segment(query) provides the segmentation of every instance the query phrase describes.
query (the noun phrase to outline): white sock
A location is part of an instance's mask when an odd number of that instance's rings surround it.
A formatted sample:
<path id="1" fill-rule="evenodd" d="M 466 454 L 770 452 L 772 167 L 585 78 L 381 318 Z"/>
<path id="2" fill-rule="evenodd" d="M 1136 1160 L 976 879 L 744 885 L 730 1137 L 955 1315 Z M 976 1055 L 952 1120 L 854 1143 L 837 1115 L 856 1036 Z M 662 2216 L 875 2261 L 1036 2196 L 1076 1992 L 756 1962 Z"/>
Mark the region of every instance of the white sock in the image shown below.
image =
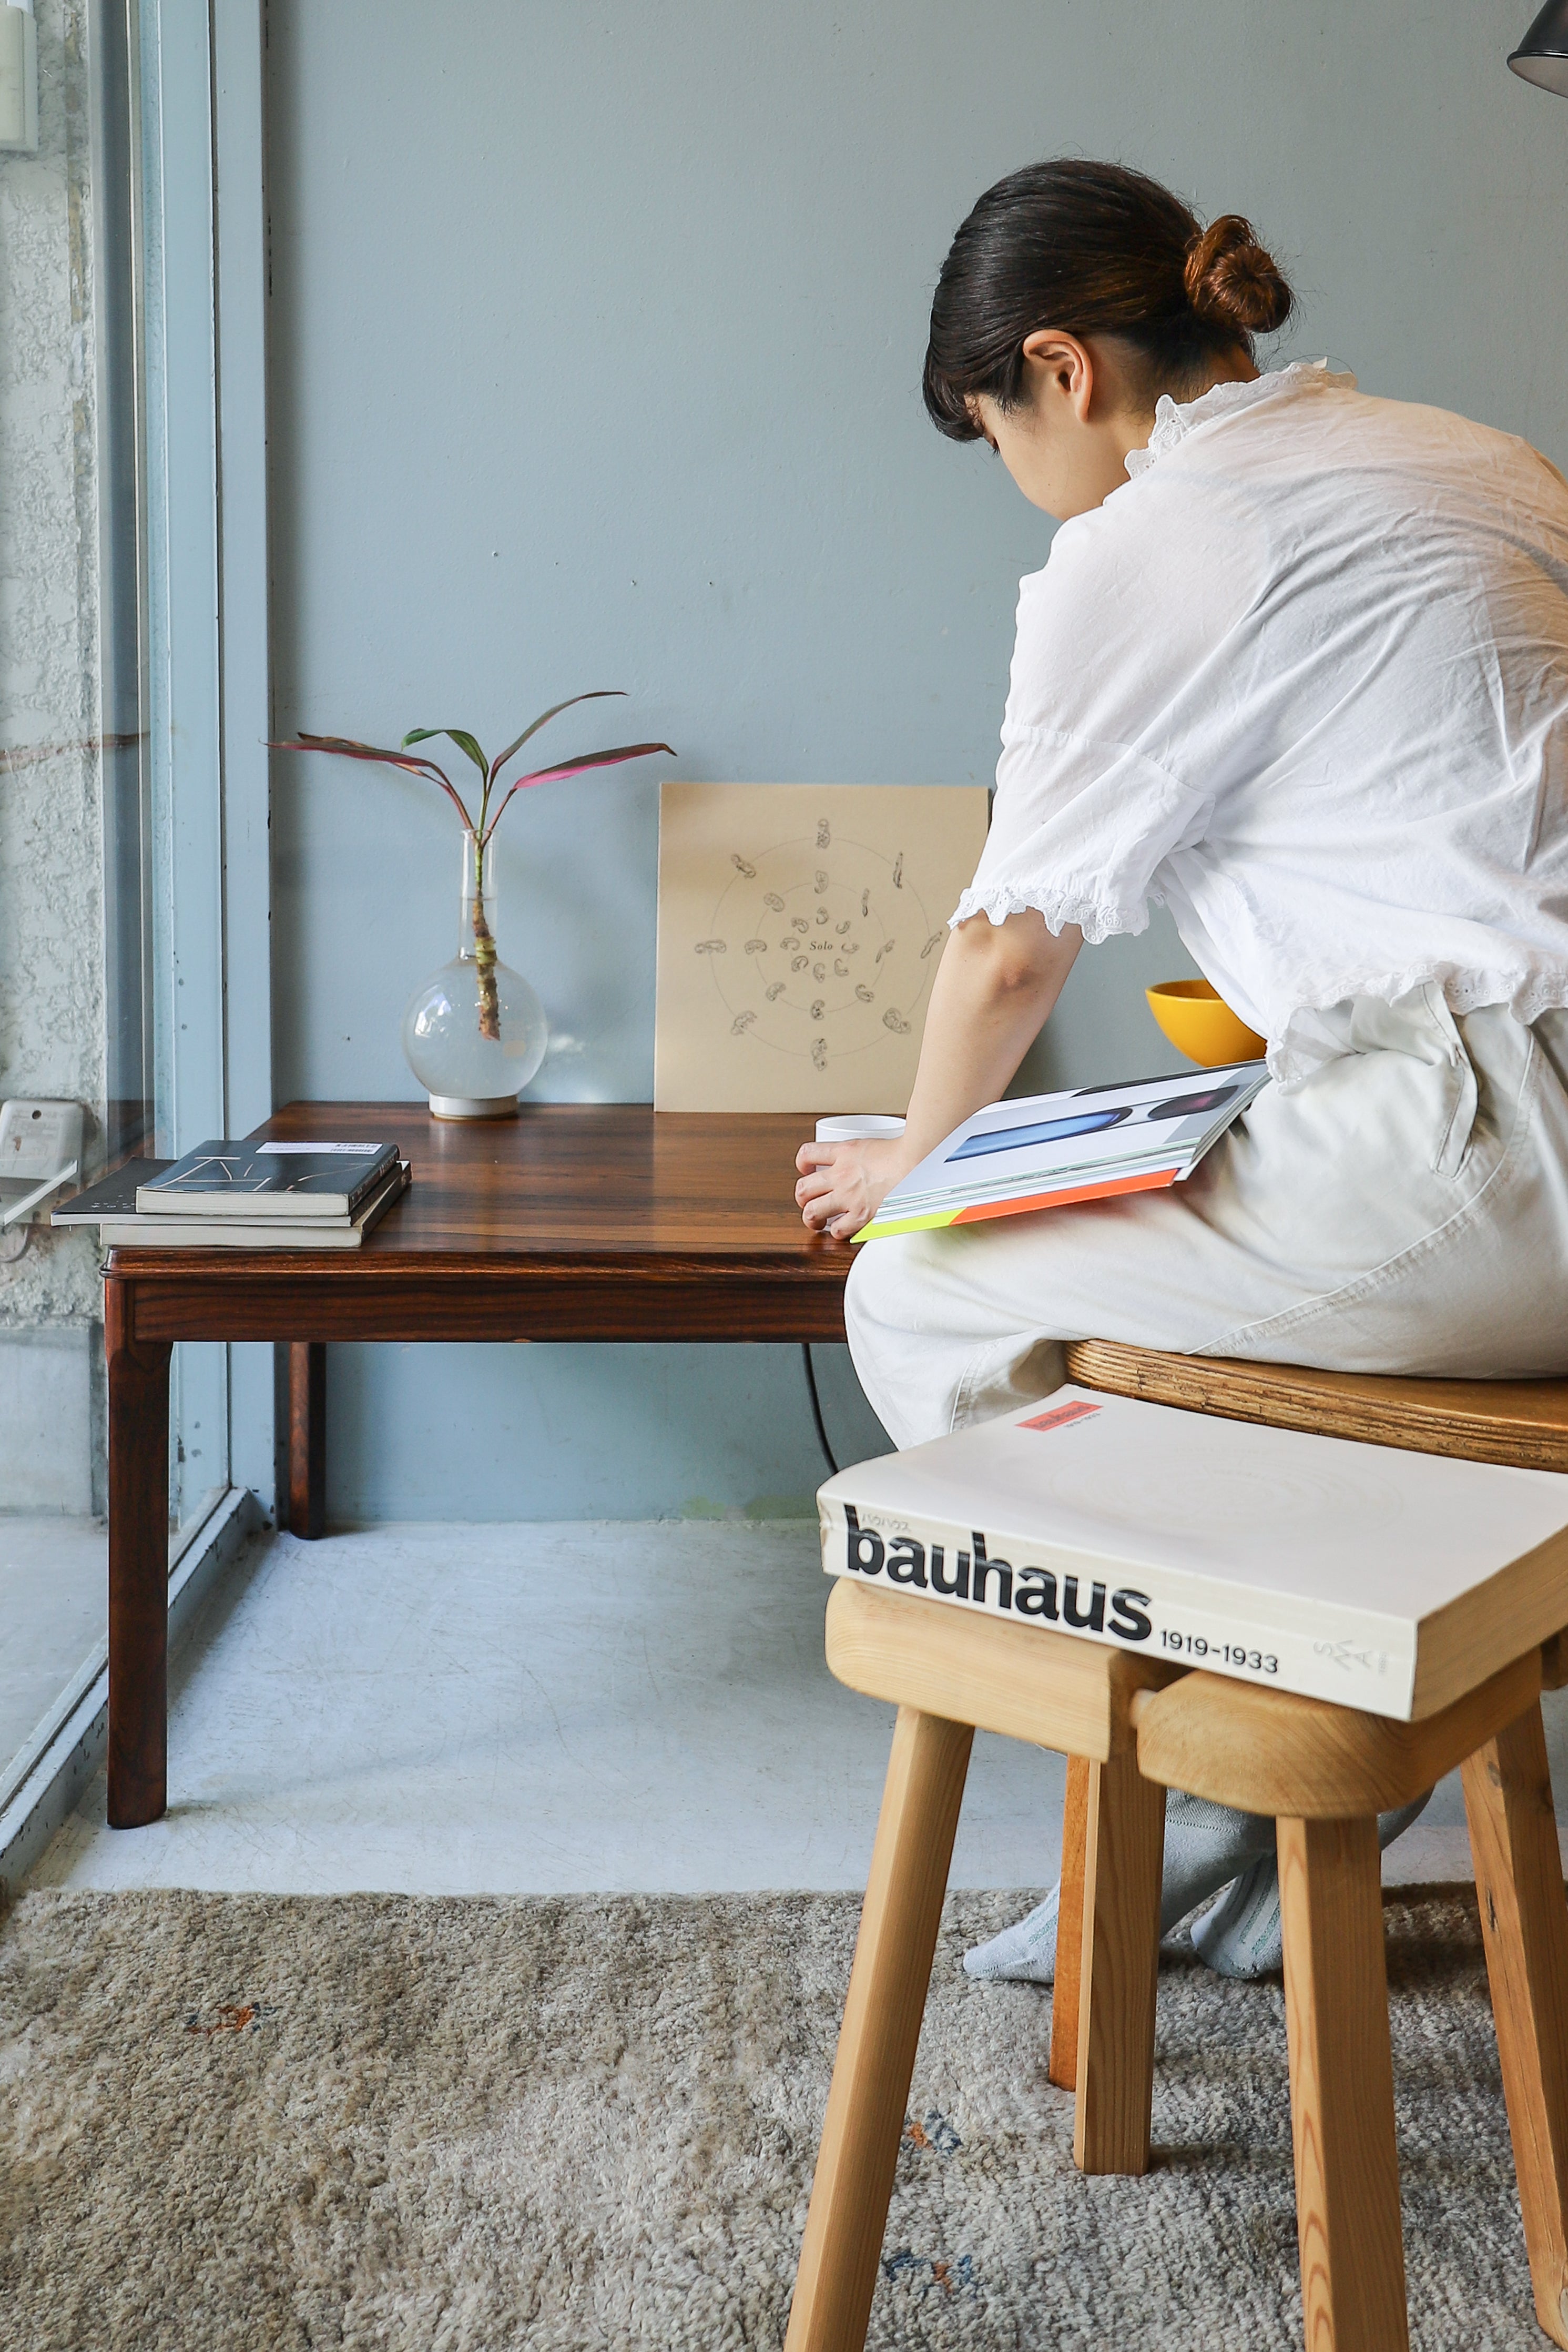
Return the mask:
<path id="1" fill-rule="evenodd" d="M 1282 1926 L 1277 1858 L 1271 1853 L 1262 1855 L 1229 1885 L 1193 1926 L 1192 1941 L 1198 1957 L 1218 1974 L 1238 1980 L 1255 1980 L 1282 1969 Z M 1411 1803 L 1378 1816 L 1379 1849 L 1385 1849 L 1419 1816 L 1433 1793 L 1429 1790 Z"/>
<path id="2" fill-rule="evenodd" d="M 1172 1790 L 1167 1792 L 1160 1928 L 1163 1936 L 1198 1904 L 1228 1884 L 1257 1857 L 1272 1853 L 1274 1834 L 1272 1820 L 1246 1813 Z M 1039 1906 L 1017 1923 L 964 1954 L 964 1969 L 971 1979 L 1020 1980 L 1050 1985 L 1054 1978 L 1061 1882 Z"/>
<path id="3" fill-rule="evenodd" d="M 1060 1879 L 1040 1905 L 1019 1920 L 989 1939 L 965 1951 L 963 1969 L 971 1979 L 981 1980 L 1009 1979 L 1051 1985 L 1054 1976 L 1061 1885 Z"/>

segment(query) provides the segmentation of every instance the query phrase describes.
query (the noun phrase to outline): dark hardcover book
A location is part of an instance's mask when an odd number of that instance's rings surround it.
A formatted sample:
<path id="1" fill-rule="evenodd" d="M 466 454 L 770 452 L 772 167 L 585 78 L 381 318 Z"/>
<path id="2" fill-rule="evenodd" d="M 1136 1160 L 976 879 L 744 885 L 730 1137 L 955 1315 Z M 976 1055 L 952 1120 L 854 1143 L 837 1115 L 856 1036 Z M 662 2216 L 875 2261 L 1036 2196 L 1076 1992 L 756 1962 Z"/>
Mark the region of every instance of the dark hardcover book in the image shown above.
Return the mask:
<path id="1" fill-rule="evenodd" d="M 51 1223 L 56 1225 L 96 1224 L 105 1218 L 124 1218 L 135 1215 L 138 1188 L 170 1169 L 175 1163 L 162 1159 L 134 1158 L 57 1207 L 52 1213 Z"/>
<path id="2" fill-rule="evenodd" d="M 282 1218 L 152 1215 L 101 1216 L 99 1227 L 100 1244 L 106 1249 L 129 1248 L 262 1250 L 297 1251 L 359 1248 L 406 1188 L 411 1175 L 407 1162 L 396 1162 L 388 1177 L 350 1220 L 290 1217 Z"/>
<path id="3" fill-rule="evenodd" d="M 208 1140 L 137 1188 L 135 1206 L 138 1213 L 259 1219 L 269 1223 L 292 1218 L 348 1221 L 385 1180 L 399 1159 L 393 1143 L 298 1143 L 276 1139 L 259 1142 Z"/>

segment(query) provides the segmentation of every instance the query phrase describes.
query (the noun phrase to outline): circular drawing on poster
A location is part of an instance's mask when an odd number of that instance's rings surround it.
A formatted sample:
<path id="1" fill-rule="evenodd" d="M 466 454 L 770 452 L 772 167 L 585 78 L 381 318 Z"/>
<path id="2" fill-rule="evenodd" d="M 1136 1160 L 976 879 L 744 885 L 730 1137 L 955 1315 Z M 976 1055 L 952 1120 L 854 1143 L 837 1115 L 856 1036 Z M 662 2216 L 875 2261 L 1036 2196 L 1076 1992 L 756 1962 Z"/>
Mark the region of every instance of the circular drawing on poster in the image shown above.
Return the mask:
<path id="1" fill-rule="evenodd" d="M 888 856 L 861 842 L 834 835 L 829 819 L 821 818 L 813 834 L 747 854 L 730 853 L 733 878 L 718 897 L 706 936 L 695 942 L 695 954 L 706 958 L 716 988 L 730 1017 L 730 1033 L 779 1054 L 807 1058 L 818 1071 L 870 1048 L 889 1032 L 901 1036 L 914 1031 L 945 935 L 904 875 L 903 851 Z"/>

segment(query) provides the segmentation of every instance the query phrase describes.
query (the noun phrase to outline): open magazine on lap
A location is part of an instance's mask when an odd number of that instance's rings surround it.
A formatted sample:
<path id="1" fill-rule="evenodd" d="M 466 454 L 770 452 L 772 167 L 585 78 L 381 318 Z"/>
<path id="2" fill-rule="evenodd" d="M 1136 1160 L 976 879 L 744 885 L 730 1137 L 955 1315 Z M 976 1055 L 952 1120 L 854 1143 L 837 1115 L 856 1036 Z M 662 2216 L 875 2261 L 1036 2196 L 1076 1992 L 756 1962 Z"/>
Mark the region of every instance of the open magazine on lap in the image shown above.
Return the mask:
<path id="1" fill-rule="evenodd" d="M 1161 1187 L 1182 1181 L 1269 1081 L 1266 1064 L 1257 1061 L 1181 1076 L 1119 1083 L 1009 1100 L 987 1107 L 965 1121 L 888 1193 L 873 1218 L 853 1238 L 857 1242 Z"/>

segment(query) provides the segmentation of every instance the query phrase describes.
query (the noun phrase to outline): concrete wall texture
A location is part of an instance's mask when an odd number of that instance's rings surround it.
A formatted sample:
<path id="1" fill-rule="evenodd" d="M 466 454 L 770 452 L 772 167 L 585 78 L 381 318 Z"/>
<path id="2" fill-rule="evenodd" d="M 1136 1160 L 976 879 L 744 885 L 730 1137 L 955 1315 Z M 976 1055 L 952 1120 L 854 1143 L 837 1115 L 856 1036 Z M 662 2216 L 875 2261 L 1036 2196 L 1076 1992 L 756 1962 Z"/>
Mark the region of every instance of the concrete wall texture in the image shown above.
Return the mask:
<path id="1" fill-rule="evenodd" d="M 105 1079 L 100 772 L 97 640 L 98 538 L 85 0 L 37 0 L 41 135 L 37 154 L 0 153 L 0 1095 L 77 1098 L 101 1118 Z M 0 1265 L 0 1508 L 92 1508 L 100 1294 L 93 1235 L 37 1228 L 18 1262 Z"/>
<path id="2" fill-rule="evenodd" d="M 1203 210 L 1249 213 L 1295 276 L 1303 309 L 1281 357 L 1332 354 L 1377 393 L 1446 404 L 1520 432 L 1568 462 L 1568 380 L 1561 362 L 1568 110 L 1506 73 L 1523 0 L 1352 9 L 1322 0 L 1179 0 L 1135 19 L 1061 0 L 877 0 L 773 9 L 703 0 L 476 0 L 455 15 L 389 0 L 272 0 L 270 14 L 271 422 L 278 727 L 390 737 L 451 719 L 499 740 L 544 704 L 583 687 L 625 687 L 625 730 L 672 741 L 684 776 L 782 781 L 987 781 L 993 769 L 1018 576 L 1043 561 L 1050 532 L 983 450 L 953 448 L 925 423 L 917 391 L 931 286 L 954 227 L 981 188 L 1019 162 L 1064 150 L 1121 157 L 1171 181 Z M 793 1350 L 340 1350 L 333 1370 L 333 1509 L 341 1516 L 627 1514 L 807 1493 L 821 1475 Z M 280 758 L 275 771 L 277 1087 L 288 1096 L 413 1097 L 396 1040 L 401 1005 L 451 950 L 457 845 L 446 808 L 409 778 Z M 507 818 L 500 856 L 502 951 L 539 986 L 559 1039 L 532 1093 L 552 1098 L 643 1098 L 651 1091 L 656 778 L 651 767 L 530 794 Z M 1188 968 L 1167 927 L 1083 957 L 1036 1064 L 1042 1083 L 1160 1066 L 1166 1055 L 1140 1002 L 1143 981 Z M 875 1441 L 841 1363 L 830 1402 L 847 1454 Z M 575 713 L 549 739 L 562 756 L 603 723 Z"/>

